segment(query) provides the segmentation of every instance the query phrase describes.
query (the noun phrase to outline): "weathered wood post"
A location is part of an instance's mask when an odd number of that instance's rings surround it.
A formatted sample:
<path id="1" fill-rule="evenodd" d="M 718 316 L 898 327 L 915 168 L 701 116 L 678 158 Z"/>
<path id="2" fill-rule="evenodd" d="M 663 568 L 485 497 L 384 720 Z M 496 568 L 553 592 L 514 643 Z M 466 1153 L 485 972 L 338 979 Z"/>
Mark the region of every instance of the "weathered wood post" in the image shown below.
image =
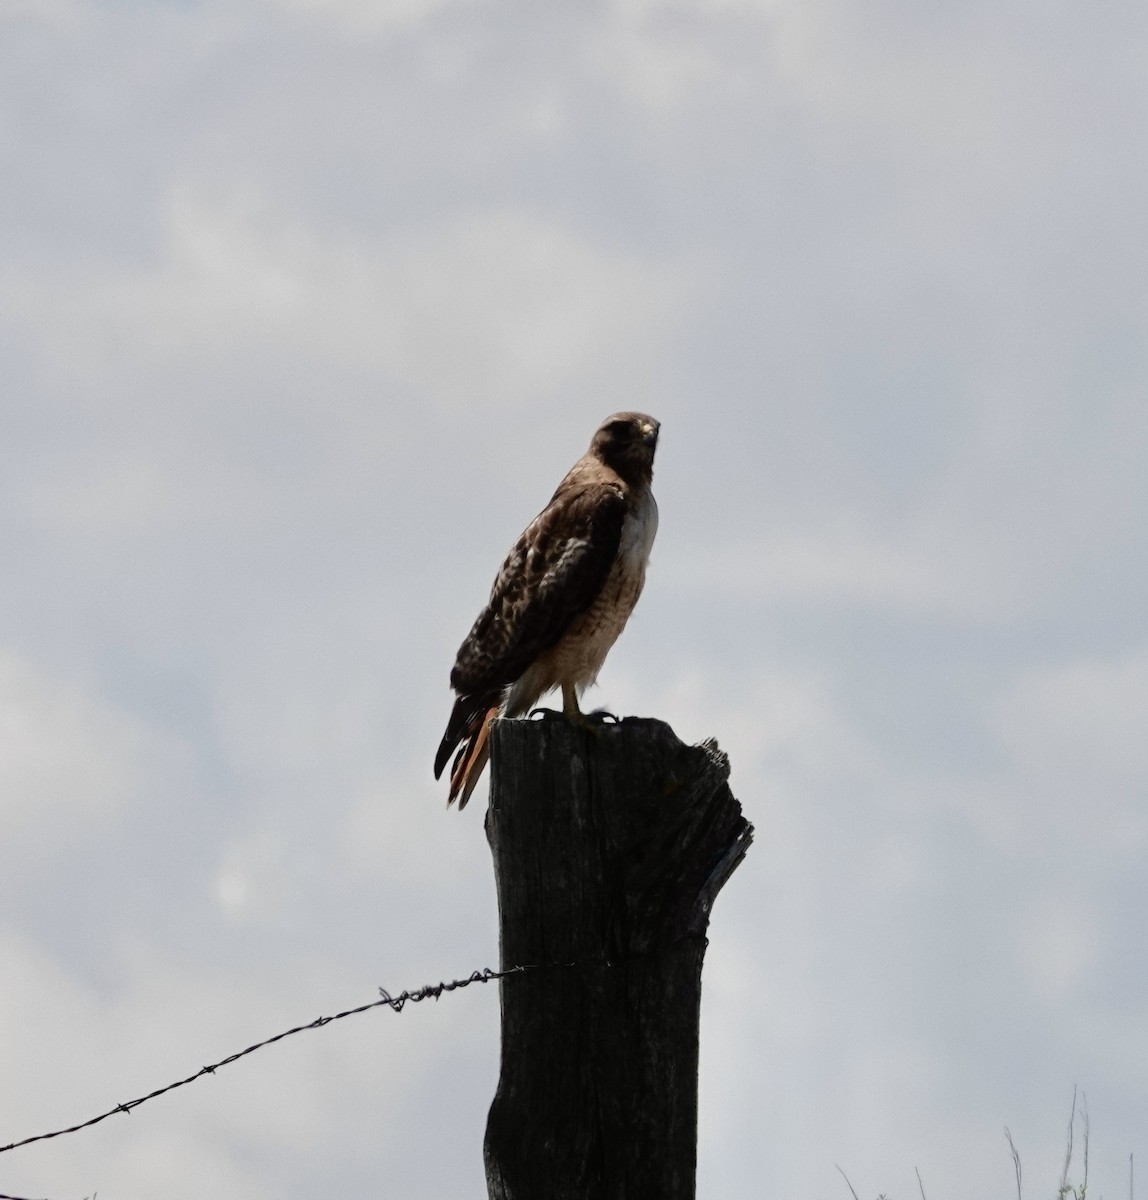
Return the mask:
<path id="1" fill-rule="evenodd" d="M 492 729 L 491 797 L 486 828 L 494 859 L 500 915 L 502 969 L 521 964 L 584 964 L 530 971 L 501 981 L 501 1076 L 486 1126 L 485 1159 L 489 1200 L 691 1200 L 695 1197 L 698 1040 L 702 966 L 711 904 L 752 841 L 752 830 L 727 786 L 728 761 L 712 742 L 687 747 L 659 720 L 631 718 L 590 732 L 560 719 L 540 721 L 499 720 Z"/>

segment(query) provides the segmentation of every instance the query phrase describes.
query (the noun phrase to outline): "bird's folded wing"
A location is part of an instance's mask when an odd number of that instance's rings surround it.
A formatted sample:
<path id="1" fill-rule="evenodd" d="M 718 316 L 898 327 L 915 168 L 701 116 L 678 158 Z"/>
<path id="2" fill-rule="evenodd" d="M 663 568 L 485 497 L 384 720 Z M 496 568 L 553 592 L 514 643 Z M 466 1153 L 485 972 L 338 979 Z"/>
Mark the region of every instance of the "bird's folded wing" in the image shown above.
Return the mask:
<path id="1" fill-rule="evenodd" d="M 541 654 L 556 644 L 574 621 L 589 608 L 604 585 L 618 552 L 627 508 L 624 490 L 613 482 L 580 482 L 559 488 L 549 505 L 532 521 L 511 550 L 497 575 L 489 602 L 461 647 L 450 680 L 459 693 L 486 693 L 514 682 Z"/>

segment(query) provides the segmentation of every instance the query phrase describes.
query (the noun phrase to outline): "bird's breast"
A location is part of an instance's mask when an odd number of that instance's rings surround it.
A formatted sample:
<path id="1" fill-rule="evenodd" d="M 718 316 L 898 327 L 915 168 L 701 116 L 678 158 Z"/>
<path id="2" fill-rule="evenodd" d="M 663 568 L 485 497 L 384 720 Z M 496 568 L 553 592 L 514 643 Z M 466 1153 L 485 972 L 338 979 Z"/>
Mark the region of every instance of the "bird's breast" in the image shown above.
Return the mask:
<path id="1" fill-rule="evenodd" d="M 623 571 L 629 573 L 638 572 L 643 579 L 658 526 L 658 509 L 652 493 L 645 488 L 624 520 L 616 567 L 620 566 Z"/>
<path id="2" fill-rule="evenodd" d="M 657 528 L 658 518 L 657 506 L 651 493 L 646 489 L 625 518 L 617 554 L 603 587 L 590 606 L 573 624 L 551 653 L 551 663 L 556 682 L 567 681 L 583 687 L 593 683 L 610 649 L 622 631 L 643 589 L 647 565 Z"/>

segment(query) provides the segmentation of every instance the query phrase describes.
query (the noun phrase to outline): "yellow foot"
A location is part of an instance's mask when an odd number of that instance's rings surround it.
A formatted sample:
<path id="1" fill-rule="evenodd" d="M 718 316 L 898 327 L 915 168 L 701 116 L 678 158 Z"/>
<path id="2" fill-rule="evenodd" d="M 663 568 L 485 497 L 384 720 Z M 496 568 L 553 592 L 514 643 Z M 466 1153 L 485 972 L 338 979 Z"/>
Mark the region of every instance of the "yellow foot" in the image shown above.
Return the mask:
<path id="1" fill-rule="evenodd" d="M 589 713 L 584 713 L 579 710 L 562 714 L 572 723 L 592 733 L 598 734 L 603 726 L 608 722 L 615 724 L 619 723 L 619 718 L 605 710 L 600 709 Z"/>
<path id="2" fill-rule="evenodd" d="M 588 714 L 582 712 L 579 705 L 576 686 L 568 683 L 562 683 L 563 714 L 571 723 L 596 734 L 600 731 L 602 725 L 608 719 L 616 723 L 618 719 L 601 708 Z"/>

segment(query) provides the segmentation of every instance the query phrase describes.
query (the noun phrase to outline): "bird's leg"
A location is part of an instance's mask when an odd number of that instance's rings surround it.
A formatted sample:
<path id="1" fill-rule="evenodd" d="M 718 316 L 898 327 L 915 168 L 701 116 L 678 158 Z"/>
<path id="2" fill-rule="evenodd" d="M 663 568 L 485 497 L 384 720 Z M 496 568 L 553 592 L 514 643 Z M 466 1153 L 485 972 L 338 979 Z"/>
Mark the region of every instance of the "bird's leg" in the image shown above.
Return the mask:
<path id="1" fill-rule="evenodd" d="M 607 719 L 616 722 L 617 718 L 602 709 L 588 714 L 581 711 L 574 685 L 562 683 L 563 707 L 563 716 L 572 723 L 596 734 Z"/>
<path id="2" fill-rule="evenodd" d="M 527 714 L 529 719 L 539 717 L 545 720 L 564 719 L 577 726 L 596 733 L 605 722 L 618 723 L 620 718 L 602 708 L 585 714 L 580 707 L 574 685 L 561 684 L 563 702 L 562 711 L 540 707 L 533 709 Z"/>
<path id="3" fill-rule="evenodd" d="M 584 719 L 579 706 L 576 689 L 573 684 L 562 682 L 561 688 L 563 703 L 563 714 L 567 720 L 576 723 L 582 723 Z"/>

